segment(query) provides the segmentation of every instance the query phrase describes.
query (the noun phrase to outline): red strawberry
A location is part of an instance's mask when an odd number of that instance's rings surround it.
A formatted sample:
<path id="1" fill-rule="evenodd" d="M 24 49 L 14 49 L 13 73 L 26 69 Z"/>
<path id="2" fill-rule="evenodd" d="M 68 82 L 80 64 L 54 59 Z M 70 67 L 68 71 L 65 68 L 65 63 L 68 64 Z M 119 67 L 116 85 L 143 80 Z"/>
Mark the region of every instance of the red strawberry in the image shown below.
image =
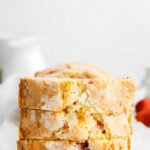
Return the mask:
<path id="1" fill-rule="evenodd" d="M 146 125 L 146 126 L 150 127 L 150 108 L 148 108 L 144 110 L 137 113 L 136 116 L 137 121 L 139 121 Z"/>
<path id="2" fill-rule="evenodd" d="M 98 128 L 101 130 L 103 130 L 104 126 L 104 124 L 98 121 L 97 124 Z"/>
<path id="3" fill-rule="evenodd" d="M 145 98 L 141 100 L 136 104 L 136 111 L 137 113 L 146 109 L 150 108 L 150 98 Z"/>

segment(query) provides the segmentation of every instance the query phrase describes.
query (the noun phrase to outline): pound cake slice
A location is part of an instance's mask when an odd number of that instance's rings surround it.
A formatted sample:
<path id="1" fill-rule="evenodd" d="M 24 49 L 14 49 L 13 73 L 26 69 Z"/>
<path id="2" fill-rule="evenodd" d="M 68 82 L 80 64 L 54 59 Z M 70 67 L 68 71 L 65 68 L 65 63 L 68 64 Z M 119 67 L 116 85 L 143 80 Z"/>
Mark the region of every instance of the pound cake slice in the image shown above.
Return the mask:
<path id="1" fill-rule="evenodd" d="M 107 140 L 93 140 L 86 141 L 83 143 L 73 142 L 65 141 L 41 140 L 21 140 L 17 142 L 17 144 L 18 150 L 129 150 L 130 148 L 130 140 L 127 138 L 123 139 L 119 139 Z"/>
<path id="2" fill-rule="evenodd" d="M 129 137 L 131 134 L 131 128 L 128 116 L 127 116 L 123 113 L 120 114 L 115 116 L 113 115 L 108 116 L 108 115 L 98 113 L 98 114 L 93 113 L 89 108 L 76 106 L 78 107 L 77 108 L 73 108 L 73 107 L 61 112 L 53 112 L 37 110 L 21 110 L 20 117 L 20 129 L 19 136 L 20 134 L 20 139 L 45 139 L 66 140 L 79 142 L 83 142 L 89 139 L 93 139 L 91 140 L 98 139 L 105 139 L 120 138 Z"/>
<path id="3" fill-rule="evenodd" d="M 135 87 L 133 80 L 129 78 L 123 79 L 118 79 L 110 77 L 104 77 L 97 79 L 74 79 L 42 78 L 21 78 L 19 88 L 19 105 L 21 109 L 36 109 L 52 111 L 56 112 L 61 111 L 74 104 L 80 102 L 82 105 L 95 109 L 93 110 L 100 113 L 115 114 L 122 112 L 127 112 L 131 110 L 132 104 L 132 100 L 134 95 Z"/>

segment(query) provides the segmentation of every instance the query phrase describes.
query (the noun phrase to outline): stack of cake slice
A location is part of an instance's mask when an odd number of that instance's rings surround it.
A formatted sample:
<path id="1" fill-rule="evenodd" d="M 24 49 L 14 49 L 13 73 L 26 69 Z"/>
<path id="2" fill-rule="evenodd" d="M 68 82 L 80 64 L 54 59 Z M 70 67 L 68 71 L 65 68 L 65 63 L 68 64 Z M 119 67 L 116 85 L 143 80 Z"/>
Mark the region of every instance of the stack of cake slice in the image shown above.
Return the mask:
<path id="1" fill-rule="evenodd" d="M 131 121 L 132 101 L 135 89 L 133 80 L 129 78 L 121 79 L 114 78 L 107 73 L 95 67 L 80 63 L 75 63 L 73 64 L 69 64 L 37 73 L 35 78 L 21 78 L 19 88 L 20 123 L 19 128 L 19 133 L 18 150 L 130 150 L 130 137 L 132 133 Z"/>

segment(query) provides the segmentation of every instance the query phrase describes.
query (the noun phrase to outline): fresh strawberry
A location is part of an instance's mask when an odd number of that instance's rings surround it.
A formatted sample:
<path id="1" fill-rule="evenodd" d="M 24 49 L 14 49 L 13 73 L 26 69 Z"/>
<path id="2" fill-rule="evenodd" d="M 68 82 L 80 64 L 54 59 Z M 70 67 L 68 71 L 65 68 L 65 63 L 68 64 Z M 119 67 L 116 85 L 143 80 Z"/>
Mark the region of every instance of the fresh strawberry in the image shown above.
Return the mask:
<path id="1" fill-rule="evenodd" d="M 150 98 L 145 98 L 141 100 L 136 104 L 136 111 L 137 113 L 146 109 L 150 108 Z"/>
<path id="2" fill-rule="evenodd" d="M 150 108 L 148 108 L 144 110 L 137 113 L 136 116 L 137 121 L 139 121 L 146 125 L 146 126 L 150 127 Z"/>

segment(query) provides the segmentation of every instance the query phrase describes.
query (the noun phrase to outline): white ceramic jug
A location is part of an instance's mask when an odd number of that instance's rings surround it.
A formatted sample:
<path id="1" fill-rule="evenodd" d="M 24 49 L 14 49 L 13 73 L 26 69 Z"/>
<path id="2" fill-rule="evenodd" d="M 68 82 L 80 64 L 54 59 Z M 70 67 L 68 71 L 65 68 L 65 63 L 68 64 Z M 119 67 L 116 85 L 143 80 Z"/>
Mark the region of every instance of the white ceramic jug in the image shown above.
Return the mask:
<path id="1" fill-rule="evenodd" d="M 0 65 L 2 76 L 2 80 L 3 80 L 10 75 L 14 73 L 20 73 L 24 75 L 28 75 L 28 76 L 32 75 L 38 70 L 44 69 L 46 66 L 46 64 L 42 56 L 41 51 L 41 44 L 40 39 L 34 36 L 20 36 L 22 37 L 12 38 L 8 37 L 2 38 L 0 38 Z"/>

